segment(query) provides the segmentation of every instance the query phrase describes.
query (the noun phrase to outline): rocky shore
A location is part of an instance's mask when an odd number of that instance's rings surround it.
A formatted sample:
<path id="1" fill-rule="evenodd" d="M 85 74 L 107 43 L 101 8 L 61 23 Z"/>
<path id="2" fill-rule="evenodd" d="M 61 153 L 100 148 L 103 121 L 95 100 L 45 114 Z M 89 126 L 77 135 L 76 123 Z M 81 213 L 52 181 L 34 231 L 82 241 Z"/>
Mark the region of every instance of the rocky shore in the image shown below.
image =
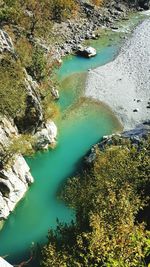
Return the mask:
<path id="1" fill-rule="evenodd" d="M 32 40 L 36 43 L 41 46 L 46 53 L 51 52 L 52 56 L 60 61 L 62 57 L 75 51 L 76 51 L 78 45 L 79 45 L 85 40 L 92 39 L 96 39 L 100 37 L 97 31 L 100 27 L 113 28 L 114 30 L 116 21 L 122 20 L 126 20 L 129 12 L 134 12 L 146 10 L 149 8 L 149 1 L 146 0 L 136 1 L 136 3 L 129 1 L 116 1 L 118 0 L 108 1 L 106 0 L 104 5 L 99 8 L 93 5 L 89 1 L 83 0 L 77 0 L 80 8 L 79 15 L 73 19 L 69 19 L 65 22 L 55 23 L 53 27 L 53 38 L 59 41 L 52 44 L 45 43 L 44 40 L 38 39 Z"/>
<path id="2" fill-rule="evenodd" d="M 107 146 L 115 145 L 116 143 L 119 144 L 119 142 L 124 140 L 126 144 L 126 140 L 130 141 L 133 146 L 139 146 L 141 142 L 143 142 L 144 138 L 146 140 L 150 135 L 150 121 L 148 121 L 141 124 L 138 124 L 135 128 L 128 131 L 125 131 L 119 134 L 115 134 L 107 136 L 103 136 L 103 139 L 91 148 L 88 154 L 86 155 L 85 160 L 85 164 L 90 165 L 88 164 L 92 164 L 95 161 L 96 157 L 96 152 L 97 148 L 102 151 L 106 149 L 104 148 Z"/>
<path id="3" fill-rule="evenodd" d="M 149 50 L 150 36 L 149 27 L 150 29 L 150 19 L 146 19 L 145 21 L 136 28 L 132 36 L 125 44 L 121 50 L 119 55 L 114 61 L 96 69 L 89 72 L 86 84 L 86 88 L 85 95 L 105 103 L 110 107 L 119 119 L 123 125 L 125 130 L 133 129 L 138 124 L 142 123 L 150 118 L 150 97 L 149 93 L 150 83 L 150 54 Z"/>

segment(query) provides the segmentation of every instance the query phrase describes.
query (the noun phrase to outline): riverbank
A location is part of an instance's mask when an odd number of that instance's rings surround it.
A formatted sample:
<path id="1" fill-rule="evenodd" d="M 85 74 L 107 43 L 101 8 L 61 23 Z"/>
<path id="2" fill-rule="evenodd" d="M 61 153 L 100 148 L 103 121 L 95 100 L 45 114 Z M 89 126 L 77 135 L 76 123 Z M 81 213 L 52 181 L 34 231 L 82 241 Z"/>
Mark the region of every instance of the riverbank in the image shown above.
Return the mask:
<path id="1" fill-rule="evenodd" d="M 82 44 L 86 40 L 94 40 L 101 37 L 101 32 L 98 31 L 103 28 L 110 29 L 116 29 L 116 23 L 120 21 L 125 21 L 129 19 L 129 15 L 135 13 L 138 11 L 143 11 L 148 9 L 148 7 L 141 6 L 140 1 L 136 4 L 132 3 L 131 5 L 130 1 L 116 1 L 118 0 L 110 1 L 105 1 L 105 3 L 99 7 L 93 4 L 89 1 L 84 1 L 80 0 L 82 1 L 77 1 L 77 14 L 71 18 L 67 20 L 60 23 L 59 22 L 55 22 L 52 29 L 52 34 L 51 32 L 52 37 L 49 41 L 38 38 L 39 39 L 31 40 L 41 46 L 46 53 L 49 53 L 49 51 L 53 51 L 52 56 L 60 61 L 63 56 L 73 53 L 77 50 L 78 45 Z M 51 40 L 55 40 L 52 43 Z"/>
<path id="2" fill-rule="evenodd" d="M 133 33 L 131 38 L 125 43 L 120 52 L 118 56 L 114 61 L 107 64 L 103 66 L 90 71 L 87 78 L 86 85 L 85 96 L 93 98 L 103 102 L 109 106 L 110 106 L 123 125 L 125 129 L 129 129 L 133 128 L 138 124 L 143 122 L 149 119 L 150 111 L 150 101 L 149 96 L 150 78 L 149 80 L 150 72 L 150 51 L 149 53 L 150 34 L 149 30 L 150 24 L 150 19 L 147 19 L 137 27 Z"/>

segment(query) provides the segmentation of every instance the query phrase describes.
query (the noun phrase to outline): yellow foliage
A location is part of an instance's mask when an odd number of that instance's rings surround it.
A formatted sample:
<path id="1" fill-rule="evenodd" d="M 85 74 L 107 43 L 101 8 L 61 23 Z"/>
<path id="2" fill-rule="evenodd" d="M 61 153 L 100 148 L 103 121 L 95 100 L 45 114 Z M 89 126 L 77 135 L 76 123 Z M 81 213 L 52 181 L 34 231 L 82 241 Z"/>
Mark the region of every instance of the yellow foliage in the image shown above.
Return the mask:
<path id="1" fill-rule="evenodd" d="M 103 5 L 104 0 L 91 0 L 91 1 L 94 5 L 99 6 Z"/>

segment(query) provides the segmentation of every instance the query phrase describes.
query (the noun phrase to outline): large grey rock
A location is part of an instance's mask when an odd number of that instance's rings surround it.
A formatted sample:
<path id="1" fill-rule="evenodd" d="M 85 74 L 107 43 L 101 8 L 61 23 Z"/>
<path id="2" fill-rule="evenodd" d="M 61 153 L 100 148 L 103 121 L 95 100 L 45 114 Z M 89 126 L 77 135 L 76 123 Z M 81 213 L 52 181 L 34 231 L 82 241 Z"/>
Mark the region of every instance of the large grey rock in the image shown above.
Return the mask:
<path id="1" fill-rule="evenodd" d="M 6 219 L 10 213 L 15 207 L 19 200 L 23 197 L 27 190 L 29 185 L 33 182 L 33 178 L 31 174 L 30 173 L 30 169 L 22 155 L 14 155 L 14 159 L 10 165 L 3 165 L 3 162 L 1 162 L 0 175 L 0 220 Z M 2 155 L 8 145 L 9 145 L 11 138 L 18 135 L 17 129 L 13 124 L 13 122 L 4 117 L 5 118 L 0 118 L 0 154 Z"/>
<path id="2" fill-rule="evenodd" d="M 0 258 L 0 266 L 3 267 L 13 267 L 13 266 L 9 264 L 6 260 L 1 257 Z"/>

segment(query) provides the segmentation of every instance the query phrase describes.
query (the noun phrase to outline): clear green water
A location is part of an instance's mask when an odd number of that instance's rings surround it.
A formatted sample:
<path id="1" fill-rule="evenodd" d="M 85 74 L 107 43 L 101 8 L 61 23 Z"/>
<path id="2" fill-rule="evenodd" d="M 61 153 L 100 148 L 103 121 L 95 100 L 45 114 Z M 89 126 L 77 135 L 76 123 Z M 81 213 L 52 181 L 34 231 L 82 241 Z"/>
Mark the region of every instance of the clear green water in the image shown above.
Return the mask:
<path id="1" fill-rule="evenodd" d="M 92 145 L 104 135 L 112 133 L 118 129 L 118 122 L 106 108 L 88 100 L 84 100 L 75 105 L 75 106 L 64 119 L 60 122 L 59 127 L 58 144 L 55 149 L 44 153 L 39 153 L 32 159 L 26 159 L 31 168 L 31 172 L 35 179 L 35 183 L 30 188 L 25 197 L 10 216 L 5 224 L 3 229 L 0 234 L 0 255 L 9 255 L 8 260 L 13 263 L 17 261 L 26 251 L 30 247 L 32 242 L 43 242 L 49 228 L 54 228 L 56 225 L 56 217 L 62 222 L 70 222 L 74 217 L 74 211 L 66 207 L 63 203 L 59 203 L 56 197 L 56 192 L 62 182 L 76 171 L 81 159 Z"/>
<path id="2" fill-rule="evenodd" d="M 65 59 L 63 63 L 62 67 L 59 72 L 59 79 L 64 78 L 78 72 L 84 72 L 88 70 L 88 69 L 92 69 L 104 64 L 105 64 L 112 60 L 116 56 L 117 52 L 116 45 L 109 46 L 103 47 L 100 48 L 99 43 L 97 42 L 93 42 L 93 46 L 97 49 L 97 56 L 95 57 L 90 58 L 86 58 L 78 56 L 74 57 L 75 56 L 71 56 Z M 70 60 L 67 59 L 69 58 Z"/>
<path id="3" fill-rule="evenodd" d="M 73 174 L 77 171 L 82 158 L 92 145 L 98 141 L 103 135 L 110 134 L 117 131 L 120 127 L 119 123 L 110 110 L 102 104 L 91 101 L 91 100 L 82 98 L 85 76 L 84 72 L 89 68 L 101 65 L 113 59 L 118 50 L 118 46 L 105 46 L 100 52 L 97 57 L 89 60 L 78 57 L 68 57 L 64 62 L 58 74 L 62 87 L 60 94 L 61 98 L 58 104 L 62 111 L 62 117 L 58 123 L 58 143 L 56 148 L 43 153 L 37 153 L 34 158 L 30 158 L 26 159 L 31 168 L 31 172 L 35 179 L 35 183 L 30 188 L 23 199 L 18 205 L 13 213 L 9 217 L 0 233 L 0 256 L 8 255 L 7 259 L 13 264 L 19 262 L 28 252 L 33 242 L 44 242 L 48 229 L 56 227 L 56 221 L 57 217 L 62 222 L 69 222 L 76 217 L 73 211 L 57 200 L 56 193 L 65 179 Z"/>

